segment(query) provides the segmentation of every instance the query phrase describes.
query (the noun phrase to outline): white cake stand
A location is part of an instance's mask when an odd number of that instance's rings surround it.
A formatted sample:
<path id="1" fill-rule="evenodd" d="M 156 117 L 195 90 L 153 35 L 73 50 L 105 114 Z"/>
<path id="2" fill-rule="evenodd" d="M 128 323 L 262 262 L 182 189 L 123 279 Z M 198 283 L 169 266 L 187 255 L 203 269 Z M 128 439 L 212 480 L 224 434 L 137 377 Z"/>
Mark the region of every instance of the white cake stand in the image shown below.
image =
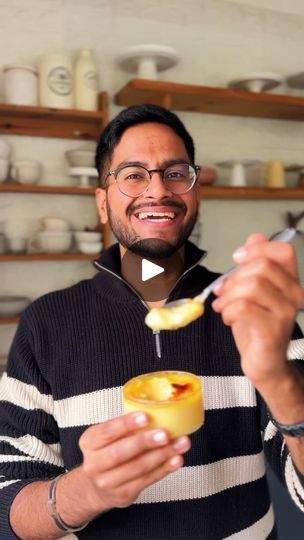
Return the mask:
<path id="1" fill-rule="evenodd" d="M 175 49 L 166 46 L 151 44 L 147 44 L 145 45 L 141 45 L 131 46 L 121 53 L 117 59 L 118 65 L 128 73 L 136 73 L 137 78 L 146 79 L 150 79 L 154 80 L 158 79 L 157 72 L 168 69 L 174 66 L 179 62 L 180 58 Z"/>
<path id="2" fill-rule="evenodd" d="M 79 177 L 80 183 L 79 182 L 79 187 L 85 187 L 83 188 L 91 187 L 89 179 L 92 178 L 97 178 L 98 174 L 95 168 L 91 167 L 71 167 L 68 172 L 69 176 L 74 176 Z"/>
<path id="3" fill-rule="evenodd" d="M 230 185 L 236 187 L 246 187 L 247 185 L 245 169 L 246 168 L 261 164 L 259 160 L 247 159 L 241 159 L 237 160 L 228 160 L 215 163 L 219 167 L 226 169 L 231 169 L 230 181 Z"/>
<path id="4" fill-rule="evenodd" d="M 284 77 L 278 74 L 265 72 L 255 72 L 239 78 L 231 80 L 228 84 L 228 87 L 234 89 L 248 90 L 252 92 L 265 92 L 273 89 L 281 85 L 284 81 Z"/>

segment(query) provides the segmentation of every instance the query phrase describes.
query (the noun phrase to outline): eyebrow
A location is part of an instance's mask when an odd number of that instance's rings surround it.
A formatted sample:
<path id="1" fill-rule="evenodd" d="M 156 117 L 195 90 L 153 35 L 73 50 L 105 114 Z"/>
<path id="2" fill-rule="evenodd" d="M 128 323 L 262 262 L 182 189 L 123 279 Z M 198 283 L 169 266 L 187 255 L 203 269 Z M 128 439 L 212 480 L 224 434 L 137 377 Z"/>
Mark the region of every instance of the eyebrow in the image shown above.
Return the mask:
<path id="1" fill-rule="evenodd" d="M 127 166 L 141 166 L 145 168 L 149 168 L 149 164 L 147 162 L 133 161 L 122 161 L 122 162 L 118 164 L 115 168 L 116 169 L 121 168 Z M 165 160 L 162 165 L 162 167 L 166 168 L 172 165 L 181 164 L 181 163 L 188 164 L 191 162 L 183 158 L 177 158 L 169 160 Z"/>

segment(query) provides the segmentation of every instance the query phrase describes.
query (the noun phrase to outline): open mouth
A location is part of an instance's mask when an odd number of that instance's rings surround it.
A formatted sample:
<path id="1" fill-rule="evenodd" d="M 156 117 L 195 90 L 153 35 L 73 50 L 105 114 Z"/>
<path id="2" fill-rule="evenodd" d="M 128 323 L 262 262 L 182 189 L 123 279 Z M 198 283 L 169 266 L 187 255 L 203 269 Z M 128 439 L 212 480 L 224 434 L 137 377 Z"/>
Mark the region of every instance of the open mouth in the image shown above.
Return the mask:
<path id="1" fill-rule="evenodd" d="M 135 217 L 141 221 L 145 222 L 146 221 L 158 223 L 168 223 L 172 221 L 177 217 L 177 213 L 172 211 L 148 211 L 144 212 L 140 211 L 136 213 L 135 212 Z"/>

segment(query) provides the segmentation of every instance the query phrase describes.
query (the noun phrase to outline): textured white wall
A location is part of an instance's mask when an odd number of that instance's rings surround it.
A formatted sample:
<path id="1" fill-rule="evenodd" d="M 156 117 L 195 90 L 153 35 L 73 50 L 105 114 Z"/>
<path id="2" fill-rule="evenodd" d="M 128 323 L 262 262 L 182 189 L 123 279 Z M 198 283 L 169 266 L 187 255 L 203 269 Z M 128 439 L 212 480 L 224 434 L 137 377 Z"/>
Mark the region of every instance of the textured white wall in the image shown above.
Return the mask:
<path id="1" fill-rule="evenodd" d="M 176 67 L 162 74 L 162 79 L 188 83 L 225 86 L 228 80 L 248 72 L 260 70 L 274 71 L 284 75 L 302 71 L 304 10 L 300 0 L 281 2 L 279 7 L 275 1 L 247 0 L 232 1 L 228 0 L 169 0 L 165 3 L 160 0 L 33 0 L 0 0 L 0 67 L 10 62 L 35 63 L 40 55 L 60 49 L 68 49 L 75 58 L 78 49 L 85 46 L 94 50 L 99 70 L 102 90 L 107 90 L 111 97 L 130 77 L 115 66 L 115 59 L 119 51 L 126 46 L 142 43 L 159 43 L 175 47 L 180 52 L 181 62 Z M 211 164 L 219 160 L 238 157 L 251 157 L 265 161 L 269 159 L 282 159 L 289 163 L 302 161 L 304 146 L 304 123 L 214 116 L 188 113 L 179 114 L 193 135 L 196 143 L 198 163 Z M 285 209 L 303 210 L 303 201 L 273 203 L 247 201 L 204 201 L 202 205 L 202 246 L 210 250 L 206 265 L 223 270 L 231 264 L 231 250 L 245 239 L 247 232 L 258 229 L 268 233 L 283 226 Z M 1 220 L 5 220 L 7 232 L 30 234 L 34 231 L 42 215 L 56 215 L 68 217 L 74 228 L 95 224 L 96 215 L 92 199 L 79 197 L 2 194 L 0 204 Z M 49 290 L 66 286 L 94 273 L 89 262 L 27 262 L 22 264 L 6 263 L 1 265 L 0 293 L 26 294 L 33 298 Z M 64 156 L 64 150 L 89 144 L 57 139 L 30 138 L 13 136 L 9 138 L 14 148 L 13 158 L 26 157 L 43 160 L 44 170 L 42 182 L 52 184 L 73 182 L 68 176 Z M 0 326 L 0 354 L 6 353 L 15 328 L 6 326 Z M 120 110 L 111 102 L 111 117 Z M 289 177 L 290 184 L 295 183 L 295 177 Z M 222 175 L 222 181 L 227 183 L 227 176 Z M 250 183 L 256 179 L 251 173 Z"/>

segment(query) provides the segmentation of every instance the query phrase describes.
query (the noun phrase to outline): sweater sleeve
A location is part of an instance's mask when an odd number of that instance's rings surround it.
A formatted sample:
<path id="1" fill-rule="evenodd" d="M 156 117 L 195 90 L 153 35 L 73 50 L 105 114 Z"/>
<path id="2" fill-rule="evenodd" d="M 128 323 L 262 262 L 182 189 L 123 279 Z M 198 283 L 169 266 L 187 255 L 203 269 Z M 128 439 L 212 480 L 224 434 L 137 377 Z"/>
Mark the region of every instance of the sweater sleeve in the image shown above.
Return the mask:
<path id="1" fill-rule="evenodd" d="M 64 471 L 58 428 L 53 415 L 53 399 L 48 385 L 42 376 L 33 353 L 34 349 L 32 335 L 23 316 L 18 328 L 10 350 L 7 369 L 0 381 L 0 540 L 8 540 L 17 538 L 11 528 L 9 520 L 10 507 L 17 493 L 26 485 L 34 481 L 48 479 L 58 475 Z"/>
<path id="2" fill-rule="evenodd" d="M 267 460 L 269 464 L 282 483 L 286 486 L 291 497 L 296 506 L 304 512 L 304 476 L 298 471 L 293 462 L 287 445 L 282 435 L 277 428 L 272 422 L 269 416 L 265 402 L 259 396 L 259 400 L 261 404 L 262 416 L 262 427 L 264 434 L 264 447 Z M 299 328 L 297 327 L 288 349 L 288 357 L 289 361 L 293 361 L 299 371 L 299 376 L 304 377 L 304 339 Z"/>

